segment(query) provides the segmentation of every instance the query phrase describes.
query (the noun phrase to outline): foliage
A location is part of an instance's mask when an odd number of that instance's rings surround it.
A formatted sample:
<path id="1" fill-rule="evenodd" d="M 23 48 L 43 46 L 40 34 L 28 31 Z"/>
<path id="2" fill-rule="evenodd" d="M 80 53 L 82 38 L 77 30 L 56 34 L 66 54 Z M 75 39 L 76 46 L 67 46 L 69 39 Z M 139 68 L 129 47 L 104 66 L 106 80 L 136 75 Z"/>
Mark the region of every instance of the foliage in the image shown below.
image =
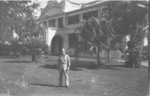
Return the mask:
<path id="1" fill-rule="evenodd" d="M 126 65 L 129 67 L 135 67 L 140 65 L 140 63 L 141 55 L 140 57 L 141 51 L 141 43 L 143 38 L 147 31 L 146 31 L 148 28 L 145 29 L 145 28 L 148 24 L 146 19 L 147 13 L 148 12 L 147 7 L 146 8 L 144 4 L 143 6 L 143 2 L 132 1 L 124 2 L 117 1 L 113 2 L 110 2 L 110 4 L 108 4 L 108 12 L 109 14 L 112 18 L 113 27 L 115 32 L 122 35 L 130 37 L 128 43 L 127 42 L 128 50 L 129 54 L 126 59 Z M 142 8 L 140 4 L 142 4 L 143 7 Z"/>
<path id="2" fill-rule="evenodd" d="M 3 42 L 0 43 L 0 55 L 5 55 L 10 53 L 11 51 L 10 44 L 7 43 L 3 41 Z"/>
<path id="3" fill-rule="evenodd" d="M 2 0 L 1 2 L 0 0 L 0 15 L 1 13 L 0 19 L 1 23 L 0 24 L 0 30 L 1 36 L 2 34 L 2 33 L 6 33 L 9 29 L 11 31 L 13 30 L 21 25 L 22 25 L 23 19 L 22 17 L 24 17 L 26 13 L 26 8 L 30 5 L 27 5 L 31 2 L 27 1 L 17 1 L 13 2 L 15 1 Z M 0 39 L 0 43 L 2 39 L 4 39 L 2 35 Z"/>
<path id="4" fill-rule="evenodd" d="M 142 23 L 148 10 L 146 8 L 138 6 L 138 3 L 137 5 L 136 1 L 125 2 L 119 1 L 113 1 L 112 3 L 111 1 L 109 5 L 108 3 L 108 12 L 111 17 L 112 17 L 113 27 L 115 31 L 116 32 L 122 35 L 122 34 L 124 35 L 128 35 L 132 32 L 130 31 L 134 31 L 136 28 L 137 22 Z"/>
<path id="5" fill-rule="evenodd" d="M 41 51 L 46 51 L 47 47 L 45 43 L 45 33 L 43 25 L 37 21 L 35 15 L 34 10 L 38 8 L 39 4 L 36 4 L 36 3 L 32 5 L 28 8 L 26 15 L 25 19 L 24 17 L 24 22 L 22 27 L 19 29 L 22 30 L 19 34 L 20 38 L 18 39 L 23 43 L 24 47 L 24 51 L 25 50 L 29 53 L 31 54 L 33 51 L 37 53 L 35 54 L 40 54 Z"/>
<path id="6" fill-rule="evenodd" d="M 142 50 L 142 56 L 143 58 L 141 59 L 148 60 L 148 46 L 144 46 Z"/>
<path id="7" fill-rule="evenodd" d="M 107 47 L 107 49 L 104 49 L 107 51 L 108 55 L 108 62 L 112 61 L 111 60 L 111 52 L 112 50 L 116 51 L 114 50 L 119 50 L 118 47 L 119 49 L 119 45 L 123 43 L 123 36 L 121 36 L 121 35 L 116 33 L 113 28 L 112 23 L 112 19 L 107 15 L 109 14 L 106 15 L 106 13 L 102 13 L 105 14 L 104 18 L 103 16 L 102 19 L 101 26 L 102 24 L 101 30 L 105 33 L 103 34 L 105 41 L 105 43 Z"/>
<path id="8" fill-rule="evenodd" d="M 84 53 L 82 52 L 87 53 L 89 53 L 89 50 L 96 54 L 97 53 L 97 58 L 101 57 L 98 54 L 101 51 L 105 50 L 106 51 L 107 51 L 109 55 L 108 56 L 108 61 L 111 61 L 111 50 L 116 50 L 118 49 L 118 45 L 123 42 L 121 42 L 123 38 L 118 34 L 115 33 L 112 26 L 112 22 L 111 19 L 107 18 L 106 13 L 102 13 L 106 15 L 100 18 L 102 19 L 98 19 L 94 17 L 93 17 L 88 20 L 86 20 L 82 21 L 78 27 L 77 27 L 76 31 L 78 35 L 80 40 L 79 45 L 76 51 L 75 50 L 75 54 Z M 99 62 L 98 60 L 100 59 L 97 59 L 97 62 Z M 99 52 L 98 51 L 99 49 Z"/>
<path id="9" fill-rule="evenodd" d="M 142 29 L 140 25 L 137 25 L 137 30 L 136 30 L 129 35 L 133 38 L 130 38 L 130 42 L 129 40 L 127 44 L 128 46 L 128 51 L 129 55 L 127 56 L 126 65 L 128 67 L 139 67 L 140 66 L 141 58 L 142 53 L 141 55 L 143 45 L 142 44 L 143 34 Z"/>
<path id="10" fill-rule="evenodd" d="M 0 20 L 2 21 L 0 27 L 0 32 L 3 33 L 8 32 L 6 31 L 10 30 L 10 32 L 16 31 L 14 32 L 20 37 L 16 39 L 10 41 L 11 45 L 11 51 L 12 49 L 15 53 L 19 52 L 21 53 L 25 53 L 27 52 L 31 54 L 31 51 L 34 49 L 46 50 L 47 46 L 45 44 L 44 33 L 44 29 L 42 25 L 42 24 L 39 23 L 37 19 L 36 21 L 35 10 L 39 7 L 39 3 L 33 3 L 30 1 L 9 1 L 5 0 L 0 2 L 1 7 L 0 9 L 1 15 Z M 0 42 L 1 42 L 3 38 L 2 37 Z"/>
<path id="11" fill-rule="evenodd" d="M 102 38 L 103 34 L 102 30 L 101 29 L 100 21 L 94 17 L 91 17 L 90 19 L 82 21 L 78 27 L 77 26 L 76 31 L 81 40 L 79 42 L 78 49 L 77 47 L 78 53 L 82 51 L 84 51 L 84 52 L 88 50 L 89 52 L 89 50 L 94 52 L 96 54 L 97 52 L 97 65 L 100 66 L 101 66 L 99 62 L 99 56 L 100 58 L 99 54 L 101 50 L 102 52 L 103 47 L 105 47 L 104 42 L 103 44 L 104 39 Z"/>
<path id="12" fill-rule="evenodd" d="M 108 61 L 111 61 L 111 51 L 114 50 L 118 50 L 120 44 L 123 43 L 124 36 L 119 34 L 114 31 L 113 24 L 113 18 L 111 18 L 110 13 L 109 15 L 108 11 L 103 11 L 101 17 L 98 19 L 97 19 L 94 17 L 93 17 L 86 21 L 85 20 L 81 22 L 81 23 L 77 29 L 77 30 L 81 32 L 79 37 L 80 37 L 84 40 L 81 42 L 79 42 L 79 46 L 81 47 L 77 48 L 78 50 L 74 51 L 77 53 L 90 51 L 88 50 L 90 49 L 97 53 L 96 50 L 100 49 L 100 51 L 105 50 L 107 53 L 108 51 Z M 95 38 L 94 36 L 95 34 Z M 98 46 L 100 47 L 97 47 Z"/>

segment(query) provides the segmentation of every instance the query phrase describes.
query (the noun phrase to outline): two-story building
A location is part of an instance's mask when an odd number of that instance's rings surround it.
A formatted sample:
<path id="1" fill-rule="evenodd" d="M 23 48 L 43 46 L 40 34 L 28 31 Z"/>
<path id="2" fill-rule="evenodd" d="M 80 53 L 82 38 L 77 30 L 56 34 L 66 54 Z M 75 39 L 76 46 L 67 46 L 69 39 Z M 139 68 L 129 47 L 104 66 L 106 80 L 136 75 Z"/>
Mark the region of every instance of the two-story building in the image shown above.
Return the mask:
<path id="1" fill-rule="evenodd" d="M 50 50 L 51 54 L 55 55 L 59 54 L 63 46 L 63 48 L 65 48 L 67 53 L 71 55 L 75 54 L 74 53 L 74 50 L 77 45 L 76 43 L 78 39 L 73 35 L 75 35 L 75 31 L 74 29 L 78 26 L 79 22 L 83 20 L 84 19 L 86 20 L 94 16 L 98 18 L 101 16 L 101 12 L 106 9 L 107 6 L 106 5 L 108 1 L 104 0 L 99 0 L 84 4 L 80 4 L 72 2 L 68 0 L 63 0 L 59 3 L 55 0 L 49 0 L 46 7 L 41 11 L 40 21 L 44 23 L 46 32 L 46 43 L 49 47 L 49 52 Z M 103 56 L 107 55 L 105 54 L 107 53 L 103 53 Z"/>

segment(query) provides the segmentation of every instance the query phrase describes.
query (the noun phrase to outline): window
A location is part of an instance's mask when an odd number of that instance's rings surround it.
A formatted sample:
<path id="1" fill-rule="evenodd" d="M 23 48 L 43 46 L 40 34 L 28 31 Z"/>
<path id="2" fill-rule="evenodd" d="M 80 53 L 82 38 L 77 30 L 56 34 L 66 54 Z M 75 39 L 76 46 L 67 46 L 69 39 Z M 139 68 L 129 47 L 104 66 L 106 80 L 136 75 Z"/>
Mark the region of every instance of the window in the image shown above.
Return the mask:
<path id="1" fill-rule="evenodd" d="M 91 18 L 92 16 L 97 18 L 98 16 L 98 10 L 93 11 L 89 12 L 83 14 L 83 19 L 87 20 Z"/>
<path id="2" fill-rule="evenodd" d="M 56 27 L 55 20 L 54 18 L 53 20 L 49 20 L 49 27 Z"/>
<path id="3" fill-rule="evenodd" d="M 77 38 L 76 34 L 69 34 L 69 47 L 72 48 L 77 48 L 78 40 L 78 36 Z"/>
<path id="4" fill-rule="evenodd" d="M 102 9 L 103 16 L 107 16 L 108 12 L 108 8 L 102 8 L 101 11 Z"/>
<path id="5" fill-rule="evenodd" d="M 58 18 L 58 28 L 63 28 L 63 18 Z"/>
<path id="6" fill-rule="evenodd" d="M 45 21 L 43 21 L 43 25 L 46 26 L 47 26 L 47 22 Z"/>
<path id="7" fill-rule="evenodd" d="M 79 15 L 76 15 L 68 17 L 68 25 L 71 24 L 75 24 L 79 23 Z"/>

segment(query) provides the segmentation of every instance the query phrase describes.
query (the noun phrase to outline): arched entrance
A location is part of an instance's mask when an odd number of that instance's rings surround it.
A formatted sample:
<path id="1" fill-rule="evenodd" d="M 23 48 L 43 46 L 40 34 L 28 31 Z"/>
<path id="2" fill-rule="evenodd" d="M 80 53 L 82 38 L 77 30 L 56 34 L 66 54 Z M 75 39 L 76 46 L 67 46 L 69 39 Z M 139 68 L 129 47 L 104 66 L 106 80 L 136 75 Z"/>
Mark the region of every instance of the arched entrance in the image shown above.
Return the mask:
<path id="1" fill-rule="evenodd" d="M 51 51 L 52 55 L 59 55 L 61 52 L 63 40 L 64 39 L 60 36 L 57 35 L 53 37 L 51 45 Z"/>

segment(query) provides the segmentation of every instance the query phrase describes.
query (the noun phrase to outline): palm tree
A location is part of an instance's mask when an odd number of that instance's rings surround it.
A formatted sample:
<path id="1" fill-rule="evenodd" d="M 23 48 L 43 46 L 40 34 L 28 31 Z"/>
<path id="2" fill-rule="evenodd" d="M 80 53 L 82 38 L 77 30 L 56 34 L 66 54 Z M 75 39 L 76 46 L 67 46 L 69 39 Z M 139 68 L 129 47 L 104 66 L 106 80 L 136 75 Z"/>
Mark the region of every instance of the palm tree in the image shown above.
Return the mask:
<path id="1" fill-rule="evenodd" d="M 104 31 L 103 33 L 102 28 L 101 21 L 94 17 L 91 17 L 90 19 L 82 21 L 78 27 L 76 28 L 76 32 L 78 36 L 79 36 L 81 40 L 80 39 L 78 47 L 77 49 L 78 53 L 85 51 L 88 52 L 86 51 L 91 51 L 95 53 L 96 55 L 97 53 L 97 65 L 98 67 L 102 67 L 101 62 L 100 56 L 100 52 L 104 49 L 108 48 L 107 47 L 105 44 L 105 40 L 106 40 L 104 35 Z"/>
<path id="2" fill-rule="evenodd" d="M 148 20 L 145 20 L 147 16 L 148 12 L 148 7 L 145 7 L 144 2 L 136 1 L 120 2 L 122 1 L 113 1 L 115 2 L 110 2 L 108 5 L 108 13 L 111 18 L 112 18 L 112 22 L 113 28 L 116 33 L 120 35 L 129 36 L 129 41 L 127 42 L 127 46 L 129 54 L 127 57 L 126 62 L 126 66 L 129 67 L 138 67 L 140 65 L 140 61 L 141 57 L 140 58 L 141 52 L 141 48 L 142 40 L 144 36 L 144 34 L 146 34 L 144 27 L 148 25 L 148 24 L 149 23 L 145 24 Z M 148 29 L 147 27 L 146 31 Z"/>
<path id="3" fill-rule="evenodd" d="M 27 50 L 28 49 L 30 51 L 32 59 L 32 61 L 36 61 L 36 57 L 39 53 L 40 55 L 40 51 L 46 51 L 47 47 L 45 41 L 45 37 L 44 39 L 45 34 L 43 33 L 45 33 L 43 25 L 33 18 L 30 18 L 29 20 L 28 18 L 25 24 L 26 29 L 27 29 L 22 35 L 20 38 L 22 38 L 22 42 L 23 42 Z"/>
<path id="4" fill-rule="evenodd" d="M 103 36 L 105 39 L 106 40 L 105 43 L 107 45 L 107 49 L 106 50 L 108 54 L 108 62 L 112 61 L 111 60 L 111 50 L 117 50 L 117 46 L 119 42 L 118 43 L 117 38 L 120 36 L 117 36 L 117 33 L 116 35 L 113 29 L 111 19 L 107 20 L 109 19 L 103 18 L 102 17 L 101 24 L 102 25 L 101 29 L 103 32 L 104 33 Z"/>

